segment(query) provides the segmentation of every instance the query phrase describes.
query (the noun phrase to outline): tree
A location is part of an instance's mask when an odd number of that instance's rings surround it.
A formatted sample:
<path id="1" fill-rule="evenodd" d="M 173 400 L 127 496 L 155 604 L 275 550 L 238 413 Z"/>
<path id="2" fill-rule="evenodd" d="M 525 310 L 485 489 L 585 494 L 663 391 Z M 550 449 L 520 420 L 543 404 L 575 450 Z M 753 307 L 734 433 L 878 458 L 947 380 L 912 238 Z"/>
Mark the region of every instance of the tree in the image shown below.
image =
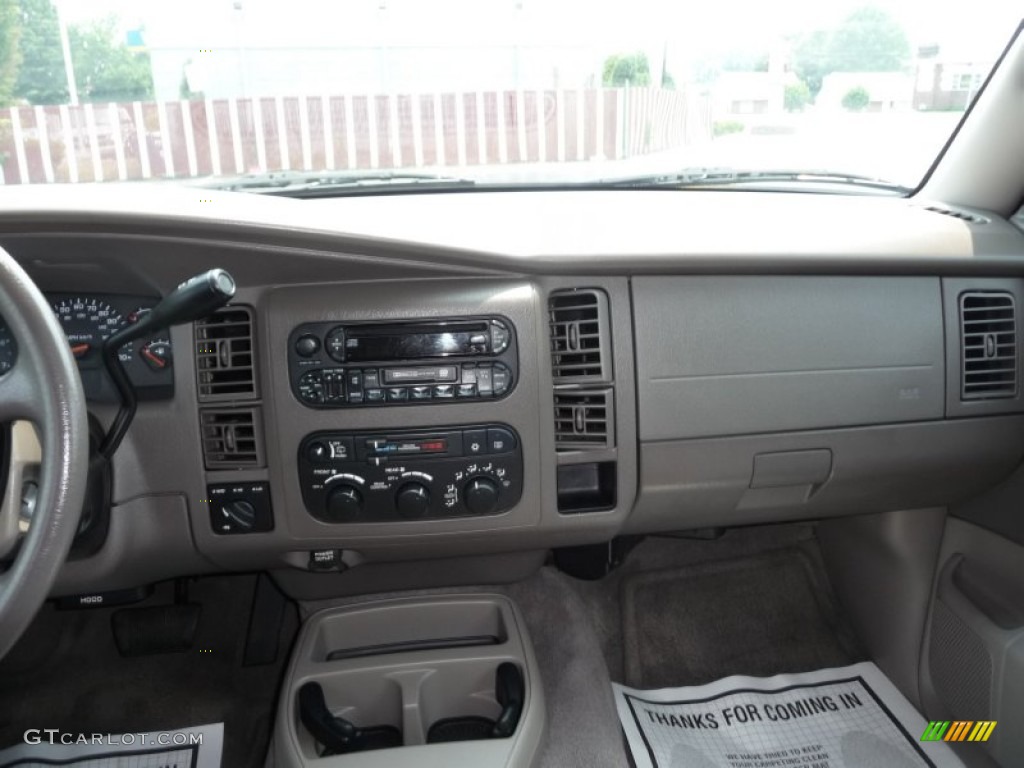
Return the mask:
<path id="1" fill-rule="evenodd" d="M 784 92 L 784 106 L 785 110 L 791 112 L 802 111 L 806 105 L 810 102 L 810 91 L 806 83 L 802 81 L 786 85 Z"/>
<path id="2" fill-rule="evenodd" d="M 647 57 L 644 53 L 634 53 L 632 54 L 616 54 L 608 57 L 604 63 L 602 77 L 602 84 L 607 87 L 636 86 L 648 86 L 651 82 L 649 63 Z"/>
<path id="3" fill-rule="evenodd" d="M 113 16 L 81 26 L 73 26 L 69 32 L 70 45 L 81 101 L 127 101 L 151 99 L 154 95 L 149 54 L 132 52 L 124 43 L 116 42 L 117 21 Z"/>
<path id="4" fill-rule="evenodd" d="M 833 72 L 888 72 L 902 70 L 910 61 L 911 49 L 905 32 L 896 20 L 885 11 L 874 7 L 863 7 L 850 13 L 839 26 L 831 30 L 817 30 L 797 40 L 793 50 L 793 70 L 807 85 L 812 96 L 816 96 L 821 88 L 823 77 Z"/>
<path id="5" fill-rule="evenodd" d="M 855 86 L 848 91 L 841 100 L 842 106 L 846 109 L 853 111 L 860 111 L 866 108 L 870 102 L 870 96 L 866 88 L 862 86 Z"/>
<path id="6" fill-rule="evenodd" d="M 20 41 L 22 32 L 20 6 L 18 0 L 0 0 L 0 106 L 7 106 L 13 99 L 17 76 L 21 61 Z"/>
<path id="7" fill-rule="evenodd" d="M 33 104 L 49 104 L 64 103 L 69 99 L 56 10 L 50 0 L 20 0 L 21 12 L 21 38 L 20 42 L 21 62 L 13 94 Z"/>

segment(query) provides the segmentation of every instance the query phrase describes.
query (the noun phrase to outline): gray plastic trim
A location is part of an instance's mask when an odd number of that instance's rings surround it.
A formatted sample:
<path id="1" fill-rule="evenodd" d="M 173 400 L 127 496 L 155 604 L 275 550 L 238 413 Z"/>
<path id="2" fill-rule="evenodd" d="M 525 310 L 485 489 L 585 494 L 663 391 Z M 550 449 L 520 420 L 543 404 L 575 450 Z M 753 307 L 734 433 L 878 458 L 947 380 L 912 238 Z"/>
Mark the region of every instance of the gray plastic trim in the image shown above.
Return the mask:
<path id="1" fill-rule="evenodd" d="M 641 533 L 847 515 L 947 505 L 970 497 L 1008 475 L 1024 457 L 1024 416 L 928 422 L 910 424 L 707 439 L 641 443 L 641 481 L 639 499 L 622 532 Z M 774 488 L 750 489 L 750 480 L 756 456 L 770 451 L 830 450 L 833 457 L 831 475 L 819 485 L 799 484 Z"/>
<path id="2" fill-rule="evenodd" d="M 496 594 L 462 595 L 382 600 L 322 611 L 309 618 L 302 627 L 282 688 L 273 741 L 275 764 L 284 768 L 377 768 L 431 768 L 454 765 L 471 765 L 486 768 L 528 768 L 533 764 L 543 737 L 546 719 L 541 681 L 530 641 L 518 610 L 509 598 Z M 321 683 L 329 708 L 360 726 L 389 723 L 403 732 L 405 747 L 322 758 L 315 753 L 315 743 L 297 719 L 297 691 L 308 680 Z M 424 740 L 429 726 L 441 718 L 465 715 L 495 717 L 499 711 L 493 695 L 496 667 L 505 660 L 518 664 L 526 680 L 526 704 L 516 733 L 506 739 L 427 745 Z M 497 645 L 405 652 L 376 657 L 327 661 L 330 649 L 356 646 L 368 637 L 380 642 L 477 635 L 491 632 L 500 638 Z"/>
<path id="3" fill-rule="evenodd" d="M 1024 547 L 977 526 L 951 517 L 947 523 L 938 562 L 931 613 L 935 612 L 935 602 L 939 601 L 980 639 L 991 663 L 991 697 L 987 719 L 999 722 L 989 741 L 980 748 L 1002 766 L 1018 765 L 1020 756 L 1024 754 L 1024 730 L 1013 726 L 1024 719 L 1024 627 L 1004 628 L 994 621 L 956 585 L 954 576 L 957 565 L 972 567 L 982 573 L 987 581 L 998 584 L 1000 593 L 1018 601 L 1024 593 Z M 982 719 L 971 713 L 952 712 L 937 694 L 931 672 L 930 655 L 932 621 L 930 615 L 926 628 L 920 670 L 922 703 L 927 716 L 944 719 Z M 970 756 L 966 750 L 959 755 L 970 765 Z M 1024 609 L 1024 604 L 1017 603 L 1014 608 Z"/>
<path id="4" fill-rule="evenodd" d="M 937 278 L 717 277 L 643 278 L 632 281 L 635 308 L 640 440 L 646 441 L 928 420 L 943 417 L 944 387 L 944 354 L 940 284 Z"/>

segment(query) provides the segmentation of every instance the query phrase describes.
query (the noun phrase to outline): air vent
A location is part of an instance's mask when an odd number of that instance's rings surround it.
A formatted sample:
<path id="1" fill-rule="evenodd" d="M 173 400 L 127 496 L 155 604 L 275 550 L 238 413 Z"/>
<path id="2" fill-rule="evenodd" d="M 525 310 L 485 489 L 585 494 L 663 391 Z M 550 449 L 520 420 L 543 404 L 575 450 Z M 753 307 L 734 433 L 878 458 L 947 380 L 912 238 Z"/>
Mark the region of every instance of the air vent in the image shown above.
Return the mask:
<path id="1" fill-rule="evenodd" d="M 558 383 L 570 382 L 574 383 L 610 381 L 610 351 L 608 347 L 608 323 L 607 296 L 600 290 L 572 290 L 552 293 L 549 298 L 549 324 L 550 330 L 553 378 Z"/>
<path id="2" fill-rule="evenodd" d="M 203 402 L 252 399 L 256 397 L 252 308 L 240 305 L 233 305 L 217 311 L 209 317 L 195 323 L 195 352 L 199 401 Z"/>
<path id="3" fill-rule="evenodd" d="M 961 400 L 1013 398 L 1017 392 L 1017 348 L 1014 299 L 1009 293 L 971 292 L 960 295 L 962 367 Z"/>
<path id="4" fill-rule="evenodd" d="M 933 206 L 926 206 L 925 210 L 978 224 L 984 224 L 990 221 L 986 218 L 976 214 L 961 210 L 952 208 L 932 205 Z"/>
<path id="5" fill-rule="evenodd" d="M 258 408 L 241 408 L 239 409 L 201 409 L 200 420 L 204 460 L 207 469 L 238 469 L 264 466 Z"/>
<path id="6" fill-rule="evenodd" d="M 554 396 L 554 410 L 556 450 L 562 451 L 593 450 L 611 448 L 614 444 L 612 402 L 612 389 L 602 390 L 556 390 Z"/>

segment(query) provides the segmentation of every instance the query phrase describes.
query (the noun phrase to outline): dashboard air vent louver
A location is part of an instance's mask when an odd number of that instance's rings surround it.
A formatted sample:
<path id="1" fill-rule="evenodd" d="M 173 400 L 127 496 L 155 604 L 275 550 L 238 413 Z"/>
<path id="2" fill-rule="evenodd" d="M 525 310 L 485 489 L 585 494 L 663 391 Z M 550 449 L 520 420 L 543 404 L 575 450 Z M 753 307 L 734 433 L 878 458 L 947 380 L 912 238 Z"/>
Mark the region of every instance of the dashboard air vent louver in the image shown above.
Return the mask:
<path id="1" fill-rule="evenodd" d="M 1017 395 L 1017 347 L 1014 297 L 1008 293 L 990 292 L 968 292 L 960 295 L 960 315 L 962 362 L 961 400 L 973 400 L 1011 398 Z"/>
<path id="2" fill-rule="evenodd" d="M 592 390 L 566 390 L 555 390 L 554 399 L 555 441 L 557 451 L 593 450 L 611 448 L 614 444 L 612 402 L 612 389 Z"/>
<path id="3" fill-rule="evenodd" d="M 935 205 L 925 206 L 925 210 L 978 224 L 985 224 L 990 221 L 982 216 L 962 210 Z"/>
<path id="4" fill-rule="evenodd" d="M 248 306 L 232 305 L 219 310 L 207 318 L 195 323 L 195 354 L 199 400 L 203 402 L 253 399 L 257 396 L 254 357 L 254 343 L 252 311 Z"/>
<path id="5" fill-rule="evenodd" d="M 610 356 L 607 344 L 608 335 L 607 298 L 602 291 L 586 289 L 553 292 L 549 298 L 549 320 L 552 361 L 552 374 L 556 383 L 568 382 L 609 381 Z"/>
<path id="6" fill-rule="evenodd" d="M 238 469 L 264 466 L 260 432 L 259 413 L 258 408 L 241 408 L 239 409 L 201 409 L 200 414 L 200 422 L 204 460 L 207 469 Z"/>

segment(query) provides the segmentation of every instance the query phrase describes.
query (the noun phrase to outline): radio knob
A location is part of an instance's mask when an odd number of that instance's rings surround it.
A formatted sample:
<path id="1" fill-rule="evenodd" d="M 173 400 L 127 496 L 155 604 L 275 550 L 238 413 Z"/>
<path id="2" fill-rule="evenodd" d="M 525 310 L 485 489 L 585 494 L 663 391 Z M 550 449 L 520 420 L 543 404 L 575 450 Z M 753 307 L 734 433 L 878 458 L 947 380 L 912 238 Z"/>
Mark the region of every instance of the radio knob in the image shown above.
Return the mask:
<path id="1" fill-rule="evenodd" d="M 342 485 L 333 489 L 327 497 L 325 515 L 328 522 L 344 523 L 357 521 L 362 515 L 364 504 L 362 495 L 358 489 L 351 485 Z"/>
<path id="2" fill-rule="evenodd" d="M 499 488 L 494 481 L 486 477 L 474 477 L 463 487 L 463 500 L 468 510 L 475 515 L 485 515 L 493 513 L 498 508 L 499 496 Z"/>
<path id="3" fill-rule="evenodd" d="M 421 518 L 429 512 L 430 506 L 430 493 L 428 488 L 419 483 L 407 483 L 398 489 L 396 496 L 396 506 L 398 511 L 404 518 L 411 519 Z"/>

